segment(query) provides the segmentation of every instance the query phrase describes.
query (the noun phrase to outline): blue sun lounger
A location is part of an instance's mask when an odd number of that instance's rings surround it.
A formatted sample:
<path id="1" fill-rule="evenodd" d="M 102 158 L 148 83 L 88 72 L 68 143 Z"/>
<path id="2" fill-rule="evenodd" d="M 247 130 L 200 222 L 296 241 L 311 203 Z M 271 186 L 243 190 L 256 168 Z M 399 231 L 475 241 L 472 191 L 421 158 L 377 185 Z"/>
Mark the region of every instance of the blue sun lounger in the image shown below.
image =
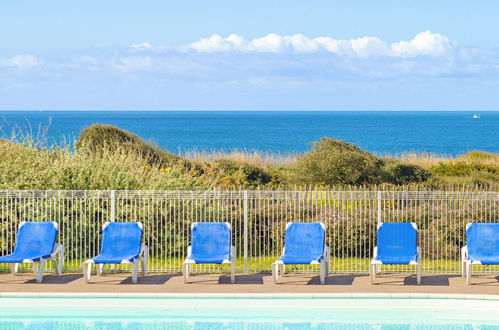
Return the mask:
<path id="1" fill-rule="evenodd" d="M 417 224 L 410 222 L 391 223 L 385 222 L 378 225 L 377 236 L 377 245 L 374 249 L 374 257 L 370 266 L 370 272 L 371 284 L 373 284 L 376 277 L 377 267 L 384 265 L 415 265 L 417 268 L 417 284 L 421 285 L 421 248 L 417 245 L 418 233 Z"/>
<path id="2" fill-rule="evenodd" d="M 37 273 L 36 282 L 41 283 L 43 279 L 43 275 L 46 261 L 51 260 L 56 262 L 55 269 L 56 275 L 61 275 L 62 271 L 64 255 L 64 249 L 63 245 L 56 243 L 56 239 L 58 231 L 58 224 L 55 222 L 23 222 L 19 225 L 16 243 L 13 253 L 0 258 L 0 263 L 9 263 L 11 268 L 11 273 L 16 276 L 19 263 L 33 263 L 34 269 Z M 38 270 L 35 263 L 39 263 Z"/>
<path id="3" fill-rule="evenodd" d="M 231 225 L 227 222 L 196 222 L 191 225 L 191 244 L 188 248 L 187 257 L 184 262 L 184 283 L 189 282 L 190 271 L 193 264 L 231 264 L 231 283 L 235 283 L 235 266 L 236 252 L 235 248 L 232 244 L 232 240 Z"/>
<path id="4" fill-rule="evenodd" d="M 97 274 L 102 275 L 103 268 L 104 264 L 132 264 L 132 283 L 137 283 L 139 261 L 142 265 L 142 275 L 146 276 L 146 267 L 148 259 L 148 247 L 142 243 L 143 229 L 143 224 L 139 222 L 106 222 L 103 226 L 101 247 L 100 254 L 88 260 L 83 263 L 83 274 L 87 284 L 90 280 L 92 263 L 96 265 Z"/>
<path id="5" fill-rule="evenodd" d="M 325 284 L 325 277 L 329 275 L 330 255 L 330 251 L 325 242 L 325 225 L 322 223 L 287 223 L 285 233 L 283 253 L 282 257 L 272 264 L 272 276 L 275 284 L 279 278 L 279 268 L 281 268 L 281 274 L 284 275 L 286 265 L 301 265 L 305 264 L 316 265 L 320 265 L 320 283 Z"/>
<path id="6" fill-rule="evenodd" d="M 499 265 L 499 223 L 468 223 L 466 227 L 466 239 L 467 245 L 462 248 L 463 277 L 466 276 L 466 283 L 469 284 L 471 280 L 472 270 L 472 265 Z"/>

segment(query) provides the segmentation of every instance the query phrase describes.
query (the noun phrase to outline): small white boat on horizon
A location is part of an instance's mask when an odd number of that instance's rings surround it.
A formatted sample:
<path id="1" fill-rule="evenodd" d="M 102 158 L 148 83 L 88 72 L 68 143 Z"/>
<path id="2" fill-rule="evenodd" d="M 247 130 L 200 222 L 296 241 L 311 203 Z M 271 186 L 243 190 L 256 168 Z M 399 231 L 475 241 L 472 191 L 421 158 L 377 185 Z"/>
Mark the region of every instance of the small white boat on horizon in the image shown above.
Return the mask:
<path id="1" fill-rule="evenodd" d="M 480 114 L 474 114 L 472 118 L 477 119 L 479 119 L 480 118 Z"/>

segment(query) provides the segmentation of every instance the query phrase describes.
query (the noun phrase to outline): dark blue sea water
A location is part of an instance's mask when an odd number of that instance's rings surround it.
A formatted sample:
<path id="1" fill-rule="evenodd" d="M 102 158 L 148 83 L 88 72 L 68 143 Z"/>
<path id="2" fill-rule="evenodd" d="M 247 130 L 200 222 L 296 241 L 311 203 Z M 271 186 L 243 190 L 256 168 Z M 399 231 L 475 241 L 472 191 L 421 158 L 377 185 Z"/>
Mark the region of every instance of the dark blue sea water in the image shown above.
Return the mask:
<path id="1" fill-rule="evenodd" d="M 309 150 L 311 141 L 316 141 L 323 137 L 337 138 L 356 144 L 369 151 L 380 153 L 394 153 L 408 151 L 421 151 L 454 155 L 477 149 L 493 152 L 499 152 L 499 112 L 482 112 L 479 119 L 472 119 L 474 112 L 296 112 L 235 112 L 199 111 L 194 112 L 122 111 L 62 112 L 58 111 L 18 112 L 0 111 L 0 127 L 4 135 L 9 135 L 11 127 L 18 127 L 23 131 L 36 135 L 40 127 L 48 128 L 46 136 L 49 143 L 60 143 L 63 139 L 69 141 L 78 136 L 81 129 L 93 123 L 106 123 L 128 130 L 173 152 L 195 149 L 209 150 L 216 149 L 236 149 L 276 151 L 284 152 Z"/>

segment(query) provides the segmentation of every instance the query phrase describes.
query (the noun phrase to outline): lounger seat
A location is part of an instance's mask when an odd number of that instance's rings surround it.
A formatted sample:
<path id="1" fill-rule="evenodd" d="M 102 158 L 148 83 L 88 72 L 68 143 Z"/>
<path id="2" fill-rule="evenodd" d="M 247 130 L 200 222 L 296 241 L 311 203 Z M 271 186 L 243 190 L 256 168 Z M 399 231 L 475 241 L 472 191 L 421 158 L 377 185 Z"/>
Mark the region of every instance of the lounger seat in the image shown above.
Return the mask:
<path id="1" fill-rule="evenodd" d="M 57 262 L 55 268 L 56 275 L 61 275 L 62 271 L 64 255 L 64 249 L 63 245 L 56 243 L 56 239 L 58 231 L 58 224 L 55 222 L 21 222 L 19 226 L 18 233 L 16 241 L 16 245 L 12 254 L 0 257 L 0 263 L 7 263 L 11 264 L 11 271 L 13 275 L 17 275 L 18 263 L 34 263 L 34 269 L 37 273 L 36 282 L 41 283 L 43 280 L 43 274 L 46 260 L 51 260 Z M 38 270 L 35 264 L 39 264 Z"/>
<path id="2" fill-rule="evenodd" d="M 143 229 L 143 224 L 139 222 L 106 222 L 103 226 L 101 249 L 100 254 L 88 260 L 83 263 L 83 273 L 87 284 L 90 280 L 91 274 L 91 265 L 96 264 L 97 274 L 101 276 L 104 264 L 132 264 L 132 282 L 137 284 L 138 271 L 139 263 L 141 263 L 142 269 L 142 275 L 146 276 L 146 269 L 148 258 L 148 247 L 142 243 Z"/>
<path id="3" fill-rule="evenodd" d="M 0 257 L 0 263 L 15 263 L 34 262 L 38 262 L 44 259 L 48 259 L 53 255 L 51 254 L 47 254 L 40 256 L 39 254 L 35 253 L 25 254 L 25 255 L 18 253 L 14 253 L 3 257 Z"/>
<path id="4" fill-rule="evenodd" d="M 139 254 L 127 255 L 122 255 L 104 254 L 100 254 L 92 258 L 94 264 L 120 264 L 124 262 L 124 261 L 133 262 L 134 260 L 139 258 Z"/>
<path id="5" fill-rule="evenodd" d="M 200 264 L 215 264 L 230 263 L 231 258 L 230 255 L 217 256 L 213 257 L 203 257 L 193 256 L 192 253 L 190 258 L 191 263 Z"/>
<path id="6" fill-rule="evenodd" d="M 231 283 L 235 283 L 235 263 L 236 253 L 235 248 L 232 244 L 232 238 L 231 225 L 226 222 L 194 222 L 191 227 L 191 244 L 188 248 L 187 257 L 184 262 L 184 283 L 188 283 L 192 264 L 231 264 Z"/>
<path id="7" fill-rule="evenodd" d="M 379 256 L 379 253 L 376 259 L 375 263 L 383 264 L 400 265 L 405 265 L 416 264 L 417 260 L 417 256 L 408 256 L 410 257 L 405 256 L 401 257 L 391 256 Z"/>
<path id="8" fill-rule="evenodd" d="M 284 256 L 277 260 L 281 263 L 288 265 L 293 265 L 314 264 L 320 264 L 324 257 L 322 254 L 320 257 L 312 259 L 310 258 L 299 258 L 301 257 L 294 258 L 291 256 Z"/>
<path id="9" fill-rule="evenodd" d="M 482 259 L 469 259 L 471 263 L 471 264 L 490 265 L 499 265 L 499 258 L 484 258 Z"/>
<path id="10" fill-rule="evenodd" d="M 421 248 L 417 245 L 418 235 L 417 225 L 411 222 L 391 223 L 386 222 L 378 224 L 377 237 L 377 245 L 374 249 L 373 260 L 371 261 L 370 272 L 371 283 L 373 284 L 377 273 L 377 267 L 384 265 L 415 265 L 417 268 L 417 284 L 421 285 Z"/>
<path id="11" fill-rule="evenodd" d="M 468 223 L 466 227 L 466 237 L 467 245 L 462 248 L 462 275 L 467 277 L 465 278 L 468 285 L 470 283 L 472 274 L 472 265 L 499 265 L 499 223 Z"/>
<path id="12" fill-rule="evenodd" d="M 276 284 L 279 278 L 279 267 L 283 276 L 285 270 L 285 265 L 302 265 L 306 264 L 313 265 L 320 265 L 320 283 L 325 284 L 325 277 L 329 275 L 330 251 L 325 242 L 325 225 L 321 223 L 288 223 L 286 227 L 283 252 L 283 256 L 277 260 L 272 265 L 273 279 Z"/>

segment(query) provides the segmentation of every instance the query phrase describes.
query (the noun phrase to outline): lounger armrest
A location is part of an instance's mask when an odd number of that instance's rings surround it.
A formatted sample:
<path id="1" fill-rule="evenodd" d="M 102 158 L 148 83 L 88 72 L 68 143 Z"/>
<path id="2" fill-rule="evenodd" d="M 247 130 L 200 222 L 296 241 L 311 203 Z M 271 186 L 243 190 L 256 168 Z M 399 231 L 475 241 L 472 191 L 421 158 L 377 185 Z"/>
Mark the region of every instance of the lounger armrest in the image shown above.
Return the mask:
<path id="1" fill-rule="evenodd" d="M 373 259 L 376 259 L 377 257 L 377 246 L 375 246 L 373 250 Z"/>
<path id="2" fill-rule="evenodd" d="M 190 259 L 191 257 L 192 251 L 192 247 L 189 245 L 187 249 L 187 259 Z"/>
<path id="3" fill-rule="evenodd" d="M 467 246 L 463 246 L 461 250 L 461 256 L 463 261 L 468 259 L 468 250 Z"/>
<path id="4" fill-rule="evenodd" d="M 420 263 L 421 261 L 422 256 L 422 252 L 421 247 L 417 246 L 417 262 Z"/>
<path id="5" fill-rule="evenodd" d="M 59 243 L 55 243 L 53 250 L 51 254 L 51 258 L 55 257 L 58 253 L 60 253 L 64 251 L 64 247 L 63 245 Z"/>

